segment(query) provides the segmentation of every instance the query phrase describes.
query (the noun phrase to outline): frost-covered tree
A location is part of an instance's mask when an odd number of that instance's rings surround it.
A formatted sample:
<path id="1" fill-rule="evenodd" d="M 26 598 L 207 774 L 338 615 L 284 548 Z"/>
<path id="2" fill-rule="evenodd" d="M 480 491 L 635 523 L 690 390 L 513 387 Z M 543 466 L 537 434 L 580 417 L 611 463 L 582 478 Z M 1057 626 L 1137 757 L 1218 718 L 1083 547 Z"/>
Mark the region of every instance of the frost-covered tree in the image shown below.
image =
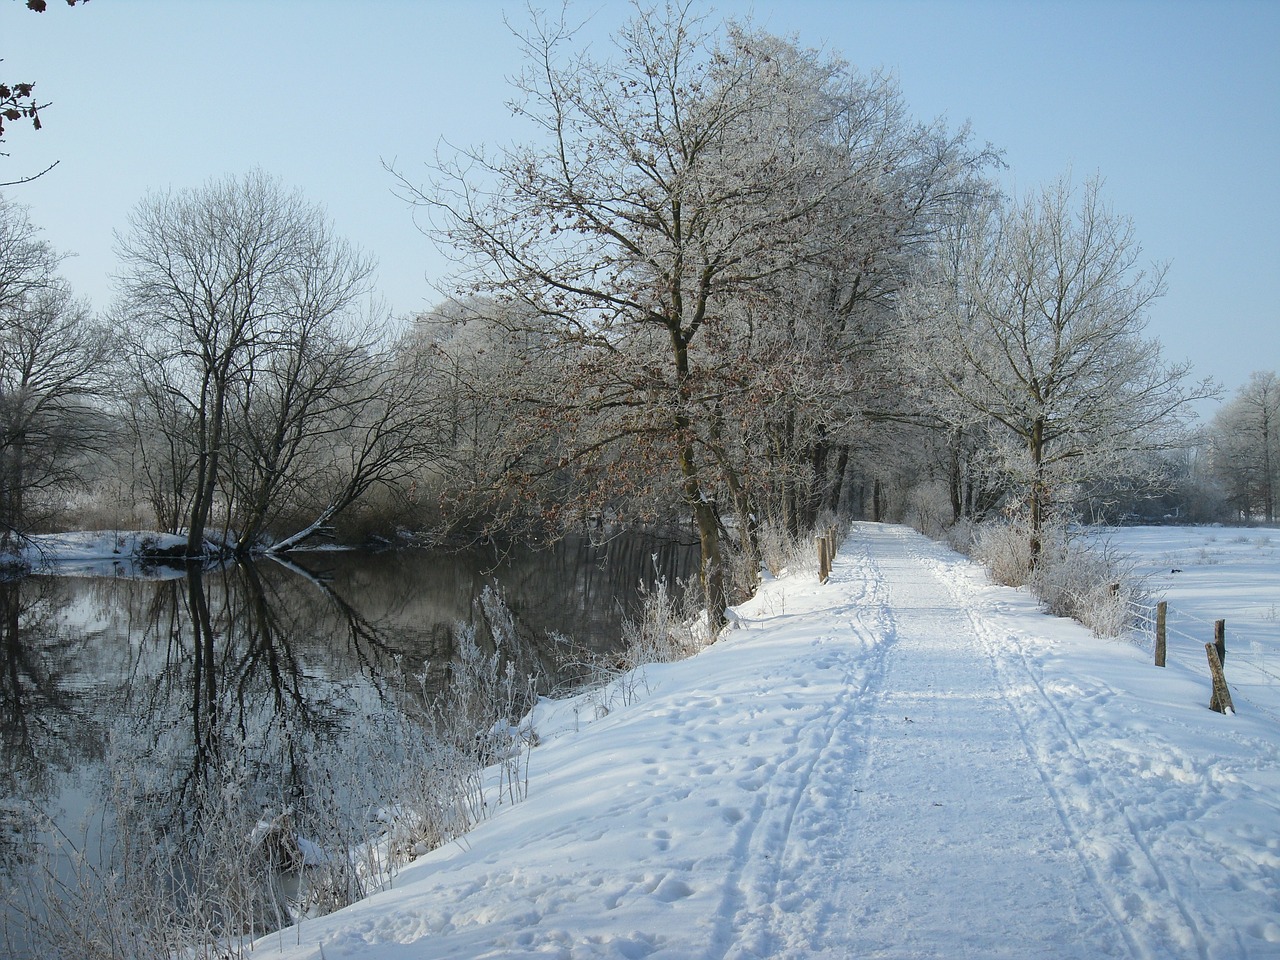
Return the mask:
<path id="1" fill-rule="evenodd" d="M 1038 193 L 992 208 L 957 237 L 954 256 L 939 259 L 937 275 L 912 300 L 912 314 L 919 324 L 918 358 L 930 378 L 939 385 L 938 406 L 952 422 L 991 424 L 1003 438 L 1001 460 L 1025 498 L 1032 560 L 1038 556 L 1042 529 L 1070 483 L 1136 469 L 1155 451 L 1177 442 L 1180 428 L 1193 414 L 1192 401 L 1214 394 L 1211 383 L 1188 384 L 1189 365 L 1164 362 L 1159 341 L 1145 336 L 1148 309 L 1163 292 L 1163 267 L 1144 268 L 1131 221 L 1112 212 L 1103 202 L 1098 180 L 1089 181 L 1078 194 L 1063 179 Z"/>
<path id="2" fill-rule="evenodd" d="M 528 507 L 512 497 L 506 483 L 508 467 L 516 462 L 551 457 L 564 425 L 543 422 L 538 413 L 574 387 L 565 383 L 557 358 L 557 343 L 540 332 L 536 317 L 516 304 L 483 297 L 448 300 L 414 319 L 400 346 L 405 360 L 414 363 L 439 414 L 435 432 L 438 458 L 424 474 L 414 496 L 439 503 L 455 533 L 487 534 L 500 527 L 514 533 Z M 543 477 L 541 486 L 554 486 L 554 477 Z"/>
<path id="3" fill-rule="evenodd" d="M 1261 519 L 1268 523 L 1275 523 L 1277 493 L 1280 489 L 1280 381 L 1275 372 L 1259 371 L 1253 373 L 1231 402 L 1215 416 L 1211 428 L 1214 471 L 1235 516 L 1247 519 Z"/>
<path id="4" fill-rule="evenodd" d="M 815 139 L 781 136 L 763 93 L 766 79 L 777 82 L 778 64 L 732 43 L 717 44 L 687 8 L 642 12 L 617 36 L 615 58 L 598 62 L 588 53 L 566 53 L 571 36 L 565 25 L 542 22 L 525 38 L 527 67 L 518 81 L 523 100 L 518 109 L 546 134 L 539 142 L 490 155 L 476 151 L 438 165 L 431 188 L 410 194 L 431 211 L 440 234 L 471 257 L 476 288 L 514 297 L 560 322 L 560 337 L 578 345 L 584 374 L 603 390 L 598 406 L 633 406 L 636 416 L 608 428 L 650 438 L 658 455 L 676 468 L 702 543 L 702 574 L 709 604 L 717 618 L 726 605 L 720 535 L 710 468 L 696 439 L 700 384 L 690 350 L 716 323 L 725 298 L 803 256 L 795 245 L 779 242 L 820 202 L 822 165 Z M 601 437 L 590 435 L 582 451 L 602 449 Z"/>
<path id="5" fill-rule="evenodd" d="M 879 76 L 866 77 L 842 73 L 837 101 L 843 112 L 839 126 L 826 131 L 830 161 L 839 174 L 811 223 L 814 232 L 832 241 L 803 262 L 738 296 L 728 315 L 734 321 L 710 347 L 719 354 L 718 369 L 730 371 L 741 388 L 718 397 L 718 411 L 726 423 L 719 455 L 736 461 L 756 494 L 749 513 L 766 515 L 796 535 L 811 527 L 822 509 L 840 510 L 849 477 L 869 475 L 871 462 L 882 463 L 886 448 L 903 448 L 891 435 L 901 423 L 920 419 L 905 406 L 897 308 L 902 288 L 931 260 L 946 228 L 992 191 L 983 174 L 995 158 L 990 149 L 973 147 L 967 129 L 951 134 L 939 123 L 923 124 L 909 120 L 896 85 Z"/>
<path id="6" fill-rule="evenodd" d="M 536 141 L 495 152 L 473 149 L 437 161 L 425 189 L 401 178 L 407 195 L 427 211 L 435 238 L 464 260 L 460 289 L 518 301 L 559 346 L 568 385 L 545 414 L 565 439 L 549 462 L 526 457 L 511 465 L 519 482 L 576 464 L 589 465 L 603 484 L 675 480 L 701 540 L 703 585 L 714 616 L 726 606 L 721 508 L 747 509 L 763 464 L 742 458 L 743 446 L 770 439 L 754 426 L 780 400 L 786 417 L 817 398 L 813 379 L 797 375 L 815 359 L 799 347 L 830 352 L 840 339 L 793 313 L 807 302 L 855 303 L 888 274 L 875 264 L 901 254 L 906 234 L 923 224 L 898 215 L 908 207 L 924 210 L 942 193 L 912 176 L 933 149 L 942 169 L 961 157 L 928 132 L 909 141 L 895 88 L 857 76 L 845 63 L 742 25 L 713 29 L 682 3 L 639 12 L 619 33 L 607 61 L 577 49 L 564 23 L 539 22 L 525 38 L 526 68 L 519 78 L 517 110 L 539 131 Z M 779 354 L 789 352 L 803 360 L 787 369 Z M 789 396 L 772 391 L 785 382 Z"/>
<path id="7" fill-rule="evenodd" d="M 45 519 L 35 508 L 37 499 L 52 491 L 63 491 L 82 482 L 86 455 L 102 446 L 109 432 L 101 397 L 107 388 L 103 368 L 109 353 L 108 338 L 91 319 L 87 306 L 75 299 L 65 281 L 56 274 L 60 258 L 39 235 L 24 209 L 0 197 L 0 539 L 6 547 L 13 536 L 27 532 L 35 521 Z"/>

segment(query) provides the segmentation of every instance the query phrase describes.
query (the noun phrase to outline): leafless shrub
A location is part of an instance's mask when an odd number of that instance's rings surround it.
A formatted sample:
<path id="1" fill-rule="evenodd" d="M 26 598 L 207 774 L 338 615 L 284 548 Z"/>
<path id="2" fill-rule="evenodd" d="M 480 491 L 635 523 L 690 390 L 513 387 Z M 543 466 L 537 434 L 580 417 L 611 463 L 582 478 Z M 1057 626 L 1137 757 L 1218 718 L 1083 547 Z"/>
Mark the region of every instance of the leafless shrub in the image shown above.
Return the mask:
<path id="1" fill-rule="evenodd" d="M 706 614 L 696 583 L 678 581 L 674 590 L 664 577 L 648 588 L 641 584 L 642 600 L 638 616 L 624 620 L 622 630 L 622 650 L 610 654 L 585 656 L 581 668 L 582 680 L 576 690 L 584 696 L 595 720 L 603 717 L 617 707 L 631 704 L 650 688 L 644 667 L 649 664 L 674 662 L 694 655 L 710 641 Z"/>
<path id="2" fill-rule="evenodd" d="M 759 539 L 762 566 L 775 577 L 786 571 L 806 573 L 811 572 L 816 573 L 818 560 L 813 538 L 809 536 L 792 536 L 784 525 L 770 522 L 761 525 Z"/>
<path id="3" fill-rule="evenodd" d="M 975 532 L 971 556 L 985 567 L 994 581 L 1006 586 L 1024 586 L 1028 581 L 1031 573 L 1032 559 L 1028 531 L 1022 523 L 1014 522 L 991 522 L 980 525 Z"/>
<path id="4" fill-rule="evenodd" d="M 1028 528 L 1017 520 L 1009 522 L 991 522 L 979 525 L 974 532 L 972 556 L 986 567 L 993 580 L 1006 586 L 1027 586 L 1042 600 L 1048 613 L 1077 620 L 1101 636 L 1119 636 L 1132 627 L 1137 613 L 1147 601 L 1145 589 L 1133 572 L 1132 565 L 1106 545 L 1092 546 L 1079 538 L 1072 538 L 1062 526 L 1044 529 L 1040 554 L 1033 565 Z"/>

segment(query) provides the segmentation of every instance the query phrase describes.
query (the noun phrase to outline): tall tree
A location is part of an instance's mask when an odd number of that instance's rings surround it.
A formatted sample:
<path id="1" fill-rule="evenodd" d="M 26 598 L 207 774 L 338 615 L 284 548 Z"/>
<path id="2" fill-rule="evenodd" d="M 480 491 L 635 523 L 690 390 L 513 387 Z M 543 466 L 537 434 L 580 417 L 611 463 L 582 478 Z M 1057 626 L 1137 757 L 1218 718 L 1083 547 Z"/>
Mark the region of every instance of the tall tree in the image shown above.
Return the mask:
<path id="1" fill-rule="evenodd" d="M 742 436 L 738 414 L 765 390 L 763 377 L 749 383 L 740 375 L 749 305 L 762 297 L 794 294 L 796 274 L 819 269 L 841 245 L 872 246 L 867 225 L 880 197 L 866 189 L 891 178 L 884 154 L 869 150 L 852 161 L 849 149 L 875 139 L 877 122 L 899 123 L 898 102 L 882 84 L 857 77 L 846 64 L 744 26 L 714 31 L 682 2 L 640 12 L 619 33 L 608 61 L 574 49 L 572 32 L 562 22 L 539 21 L 525 39 L 526 68 L 519 78 L 519 111 L 538 129 L 540 140 L 494 153 L 471 149 L 437 161 L 426 189 L 400 177 L 407 197 L 427 209 L 435 238 L 461 252 L 467 264 L 459 288 L 520 301 L 543 333 L 555 338 L 572 387 L 557 394 L 547 420 L 575 428 L 549 464 L 515 463 L 516 471 L 553 470 L 588 459 L 613 479 L 637 466 L 676 478 L 701 542 L 703 587 L 713 617 L 720 617 L 726 604 L 720 502 L 748 503 L 733 484 L 750 480 L 735 455 Z M 772 318 L 786 315 L 780 300 L 768 312 Z"/>
<path id="2" fill-rule="evenodd" d="M 1214 470 L 1236 518 L 1261 519 L 1268 523 L 1275 523 L 1277 493 L 1280 489 L 1280 380 L 1274 371 L 1256 371 L 1231 402 L 1214 417 L 1211 430 Z"/>
<path id="3" fill-rule="evenodd" d="M 1033 564 L 1039 555 L 1043 528 L 1067 484 L 1134 469 L 1145 457 L 1180 440 L 1178 429 L 1193 415 L 1192 402 L 1216 393 L 1211 382 L 1188 383 L 1189 365 L 1163 362 L 1159 341 L 1144 337 L 1149 307 L 1163 292 L 1163 267 L 1143 268 L 1132 223 L 1105 207 L 1097 179 L 1087 182 L 1078 198 L 1065 179 L 1019 201 L 993 207 L 958 237 L 955 256 L 942 259 L 926 294 L 914 300 L 913 313 L 925 333 L 918 356 L 941 389 L 937 400 L 954 422 L 974 421 L 994 425 L 1005 438 L 1003 464 L 1024 492 Z"/>
<path id="4" fill-rule="evenodd" d="M 296 446 L 333 411 L 339 394 L 351 387 L 349 358 L 361 354 L 363 347 L 343 340 L 350 313 L 369 290 L 372 263 L 335 234 L 320 209 L 258 171 L 214 181 L 199 189 L 150 195 L 135 208 L 127 233 L 118 238 L 118 253 L 125 268 L 115 315 L 141 395 L 153 407 L 147 426 L 168 439 L 161 449 L 187 461 L 163 471 L 181 497 L 190 556 L 202 556 L 215 502 L 238 496 L 249 501 L 249 527 L 254 527 Z M 229 470 L 247 465 L 257 478 L 228 483 Z"/>
<path id="5" fill-rule="evenodd" d="M 25 533 L 40 517 L 32 513 L 33 498 L 46 490 L 64 490 L 80 482 L 85 455 L 102 445 L 108 432 L 103 399 L 106 387 L 103 370 L 109 352 L 107 339 L 56 272 L 60 258 L 39 236 L 24 209 L 0 197 L 0 539 L 7 548 L 13 536 Z"/>
<path id="6" fill-rule="evenodd" d="M 439 462 L 433 476 L 421 478 L 446 506 L 450 524 L 482 536 L 498 527 L 512 533 L 526 518 L 543 528 L 545 516 L 529 517 L 528 496 L 518 500 L 507 491 L 504 475 L 509 464 L 550 456 L 560 430 L 539 426 L 536 412 L 552 403 L 551 397 L 573 392 L 554 357 L 555 338 L 539 334 L 535 317 L 510 315 L 518 305 L 475 297 L 448 301 L 417 317 L 402 343 L 403 362 L 412 364 L 422 382 L 429 384 L 430 402 L 439 410 L 438 443 Z"/>
<path id="7" fill-rule="evenodd" d="M 288 550 L 322 530 L 335 516 L 362 499 L 374 487 L 394 488 L 415 477 L 421 468 L 439 458 L 439 399 L 429 386 L 429 372 L 398 341 L 357 358 L 348 353 L 340 377 L 332 379 L 327 371 L 320 384 L 311 383 L 316 395 L 309 416 L 294 416 L 291 427 L 304 439 L 277 488 L 303 504 L 312 504 L 311 521 L 268 546 L 271 553 Z"/>

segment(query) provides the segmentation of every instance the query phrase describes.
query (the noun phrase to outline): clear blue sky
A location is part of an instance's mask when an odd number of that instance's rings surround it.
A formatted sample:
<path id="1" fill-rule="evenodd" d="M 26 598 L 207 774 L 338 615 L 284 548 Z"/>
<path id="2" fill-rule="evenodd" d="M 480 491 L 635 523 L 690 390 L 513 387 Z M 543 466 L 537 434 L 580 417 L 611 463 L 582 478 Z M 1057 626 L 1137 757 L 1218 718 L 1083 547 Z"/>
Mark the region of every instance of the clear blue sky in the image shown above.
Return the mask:
<path id="1" fill-rule="evenodd" d="M 341 233 L 379 258 L 381 291 L 399 315 L 432 306 L 448 264 L 415 228 L 409 208 L 394 196 L 384 160 L 415 178 L 441 137 L 459 144 L 500 143 L 532 135 L 506 112 L 507 79 L 518 67 L 516 45 L 502 19 L 525 23 L 524 4 L 497 0 L 98 0 L 72 9 L 55 0 L 43 16 L 28 12 L 22 0 L 0 0 L 0 76 L 9 81 L 34 79 L 49 107 L 42 132 L 14 124 L 0 169 L 4 181 L 61 160 L 53 173 L 7 193 L 27 206 L 54 246 L 77 255 L 63 269 L 79 293 L 104 309 L 112 298 L 113 233 L 148 189 L 198 186 L 210 178 L 261 166 L 325 207 Z M 1005 150 L 1008 187 L 1033 188 L 1070 170 L 1078 180 L 1100 172 L 1110 204 L 1133 219 L 1148 259 L 1169 262 L 1168 293 L 1153 311 L 1148 332 L 1163 341 L 1169 359 L 1193 361 L 1198 375 L 1216 377 L 1232 392 L 1255 370 L 1280 368 L 1280 318 L 1276 290 L 1280 261 L 1280 0 L 759 0 L 705 5 L 718 16 L 745 17 L 774 32 L 839 53 L 860 69 L 893 71 L 915 116 L 971 122 L 977 137 Z M 600 43 L 631 9 L 619 0 L 573 0 L 573 14 L 592 18 L 587 33 Z"/>

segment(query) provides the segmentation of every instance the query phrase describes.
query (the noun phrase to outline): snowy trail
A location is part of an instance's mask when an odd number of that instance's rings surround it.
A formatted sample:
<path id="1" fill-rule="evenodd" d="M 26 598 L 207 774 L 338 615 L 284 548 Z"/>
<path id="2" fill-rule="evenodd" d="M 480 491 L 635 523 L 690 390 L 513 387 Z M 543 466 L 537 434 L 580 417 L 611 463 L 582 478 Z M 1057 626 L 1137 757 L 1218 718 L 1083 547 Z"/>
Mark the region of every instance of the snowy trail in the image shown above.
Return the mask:
<path id="1" fill-rule="evenodd" d="M 1081 957 L 1130 956 L 1124 933 L 1092 884 L 1007 702 L 1005 690 L 972 623 L 955 615 L 955 601 L 942 578 L 910 549 L 917 540 L 899 528 L 865 528 L 847 551 L 867 553 L 864 567 L 841 567 L 837 578 L 871 576 L 880 591 L 877 625 L 890 642 L 876 698 L 862 703 L 861 733 L 849 751 L 861 754 L 857 764 L 831 768 L 815 793 L 835 796 L 842 815 L 832 818 L 828 807 L 817 810 L 815 820 L 834 828 L 818 846 L 799 844 L 785 870 L 820 905 L 821 923 L 777 937 L 779 956 L 965 957 L 1036 956 Z"/>
<path id="2" fill-rule="evenodd" d="M 1280 758 L 1270 731 L 1206 713 L 1189 681 L 1149 667 L 1136 647 L 1092 638 L 1080 626 L 1044 617 L 1024 594 L 990 585 L 971 563 L 903 528 L 858 523 L 838 558 L 830 582 L 819 586 L 810 573 L 770 582 L 736 612 L 737 628 L 689 662 L 653 667 L 598 719 L 592 709 L 602 698 L 544 703 L 533 716 L 543 743 L 533 753 L 528 800 L 499 810 L 461 842 L 429 854 L 404 870 L 391 891 L 262 940 L 253 955 L 330 960 L 549 956 L 567 958 L 995 958 L 1280 958 Z"/>
<path id="3" fill-rule="evenodd" d="M 970 564 L 929 544 L 917 543 L 921 563 L 938 572 L 975 629 L 1002 684 L 1028 750 L 1093 881 L 1125 933 L 1134 956 L 1195 958 L 1280 957 L 1280 858 L 1280 800 L 1274 793 L 1280 761 L 1273 736 L 1262 740 L 1244 735 L 1232 721 L 1198 711 L 1168 710 L 1168 704 L 1145 699 L 1157 690 L 1161 671 L 1117 664 L 1110 678 L 1075 667 L 1069 680 L 1060 673 L 1043 635 L 1027 631 L 1025 619 L 1015 616 L 1005 593 L 983 584 Z M 1238 843 L 1237 830 L 1251 839 L 1267 836 L 1266 844 Z M 1205 751 L 1205 732 L 1211 735 L 1211 751 Z M 1239 911 L 1225 903 L 1238 896 Z M 1133 651 L 1120 647 L 1118 658 Z"/>
<path id="4" fill-rule="evenodd" d="M 725 951 L 712 950 L 711 957 L 744 958 L 787 955 L 801 943 L 805 955 L 812 955 L 814 938 L 831 919 L 830 872 L 844 854 L 833 847 L 832 827 L 849 815 L 850 786 L 866 758 L 864 738 L 865 715 L 883 687 L 885 661 L 892 639 L 881 578 L 868 556 L 845 557 L 839 576 L 849 586 L 842 606 L 824 612 L 837 632 L 814 640 L 814 651 L 824 651 L 814 663 L 822 667 L 839 667 L 839 680 L 826 706 L 808 731 L 805 754 L 796 775 L 772 783 L 738 881 L 741 891 Z M 816 863 L 812 856 L 815 846 L 822 848 Z"/>

